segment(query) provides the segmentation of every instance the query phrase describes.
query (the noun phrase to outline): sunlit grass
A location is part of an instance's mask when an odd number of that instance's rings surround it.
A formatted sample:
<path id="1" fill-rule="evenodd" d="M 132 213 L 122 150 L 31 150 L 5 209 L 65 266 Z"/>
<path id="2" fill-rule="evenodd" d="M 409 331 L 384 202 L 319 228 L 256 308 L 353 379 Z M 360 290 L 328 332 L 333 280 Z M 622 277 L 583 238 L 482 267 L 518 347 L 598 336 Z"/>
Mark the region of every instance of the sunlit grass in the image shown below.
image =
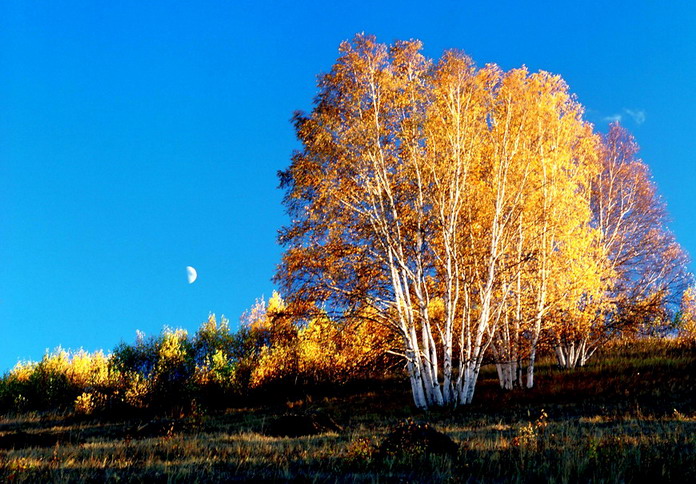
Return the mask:
<path id="1" fill-rule="evenodd" d="M 19 431 L 45 437 L 49 445 L 0 449 L 0 480 L 10 482 L 218 482 L 233 480 L 381 482 L 444 482 L 453 481 L 488 482 L 696 482 L 696 395 L 693 376 L 696 360 L 693 349 L 650 343 L 642 347 L 626 347 L 626 353 L 600 355 L 586 367 L 572 372 L 558 371 L 548 359 L 541 364 L 537 390 L 503 395 L 492 374 L 484 378 L 474 405 L 454 411 L 419 413 L 408 406 L 408 386 L 393 382 L 382 392 L 372 390 L 338 395 L 312 395 L 256 406 L 185 418 L 172 432 L 146 437 L 133 437 L 130 432 L 144 422 L 123 420 L 106 421 L 64 414 L 35 414 L 9 416 L 0 420 L 0 440 Z M 460 445 L 457 456 L 423 454 L 415 451 L 381 456 L 378 447 L 392 427 L 407 417 L 429 422 Z M 342 430 L 292 438 L 264 435 L 270 423 L 279 413 L 308 411 L 328 413 L 339 423 Z"/>
<path id="2" fill-rule="evenodd" d="M 235 434 L 208 433 L 127 441 L 91 441 L 78 445 L 59 445 L 49 448 L 34 448 L 5 451 L 3 458 L 3 472 L 17 482 L 45 479 L 70 481 L 108 479 L 135 479 L 166 476 L 173 480 L 203 480 L 236 476 L 256 476 L 260 478 L 279 479 L 302 476 L 357 473 L 355 480 L 361 480 L 366 475 L 419 476 L 436 471 L 443 480 L 465 471 L 477 477 L 506 477 L 512 472 L 530 472 L 536 475 L 555 475 L 563 482 L 603 476 L 609 471 L 615 476 L 635 475 L 634 467 L 645 468 L 645 462 L 669 461 L 679 469 L 679 464 L 694 463 L 696 421 L 692 415 L 685 421 L 671 419 L 610 419 L 593 416 L 571 421 L 550 421 L 542 431 L 525 434 L 528 422 L 521 422 L 511 425 L 496 423 L 484 419 L 464 425 L 450 424 L 440 428 L 461 445 L 460 458 L 404 456 L 383 460 L 373 457 L 358 459 L 351 455 L 351 444 L 358 439 L 373 436 L 371 429 L 359 428 L 345 435 L 331 434 L 294 438 L 269 437 L 246 431 Z M 658 469 L 650 469 L 663 477 L 673 476 L 673 470 L 660 464 Z"/>

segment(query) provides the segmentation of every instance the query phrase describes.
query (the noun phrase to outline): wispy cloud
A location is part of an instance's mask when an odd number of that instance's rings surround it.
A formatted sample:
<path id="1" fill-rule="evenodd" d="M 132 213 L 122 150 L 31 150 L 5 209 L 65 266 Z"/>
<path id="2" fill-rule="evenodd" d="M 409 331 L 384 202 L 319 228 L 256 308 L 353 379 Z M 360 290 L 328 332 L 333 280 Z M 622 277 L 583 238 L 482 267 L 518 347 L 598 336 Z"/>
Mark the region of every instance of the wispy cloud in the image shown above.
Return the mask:
<path id="1" fill-rule="evenodd" d="M 622 115 L 620 114 L 612 114 L 614 115 L 607 116 L 603 118 L 603 121 L 610 123 L 616 122 L 620 122 L 622 119 Z"/>
<path id="2" fill-rule="evenodd" d="M 621 112 L 610 115 L 603 118 L 603 121 L 610 123 L 616 122 L 620 122 L 626 117 L 630 118 L 638 125 L 643 124 L 646 120 L 646 114 L 645 110 L 641 109 L 633 109 L 623 108 Z"/>
<path id="3" fill-rule="evenodd" d="M 624 112 L 632 118 L 636 124 L 640 125 L 644 123 L 646 120 L 646 114 L 644 110 L 640 109 L 633 110 L 631 109 L 624 109 Z"/>

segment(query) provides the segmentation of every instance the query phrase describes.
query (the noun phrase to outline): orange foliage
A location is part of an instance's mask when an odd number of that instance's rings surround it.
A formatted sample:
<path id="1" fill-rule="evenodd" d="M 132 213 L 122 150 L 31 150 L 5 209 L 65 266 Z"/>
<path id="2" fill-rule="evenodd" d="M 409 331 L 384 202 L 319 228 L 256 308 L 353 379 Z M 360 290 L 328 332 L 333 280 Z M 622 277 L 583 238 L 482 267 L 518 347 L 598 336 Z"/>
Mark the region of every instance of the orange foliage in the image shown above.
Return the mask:
<path id="1" fill-rule="evenodd" d="M 393 344 L 393 332 L 380 323 L 366 319 L 338 323 L 324 315 L 319 315 L 297 330 L 295 338 L 283 341 L 276 341 L 274 345 L 265 346 L 262 350 L 258 362 L 251 375 L 250 387 L 259 387 L 268 383 L 286 380 L 314 383 L 328 382 L 339 383 L 367 377 L 385 369 L 388 358 L 387 352 Z"/>

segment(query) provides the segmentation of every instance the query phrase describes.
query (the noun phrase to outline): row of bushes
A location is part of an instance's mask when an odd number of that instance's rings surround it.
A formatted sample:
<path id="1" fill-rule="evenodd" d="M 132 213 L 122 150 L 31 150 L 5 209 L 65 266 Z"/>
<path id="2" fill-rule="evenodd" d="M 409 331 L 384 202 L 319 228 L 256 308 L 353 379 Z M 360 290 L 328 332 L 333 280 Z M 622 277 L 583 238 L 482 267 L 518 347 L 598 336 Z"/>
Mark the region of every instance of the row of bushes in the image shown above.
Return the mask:
<path id="1" fill-rule="evenodd" d="M 311 319 L 299 319 L 289 314 L 281 297 L 276 292 L 267 304 L 262 298 L 244 315 L 239 329 L 233 332 L 225 317 L 219 323 L 212 314 L 192 336 L 183 330 L 165 328 L 159 335 L 148 337 L 139 332 L 133 344 L 120 343 L 111 353 L 57 350 L 44 356 L 41 361 L 20 363 L 0 379 L 0 413 L 62 409 L 87 414 L 98 412 L 167 411 L 186 410 L 193 402 L 208 407 L 225 407 L 245 402 L 254 395 L 322 384 L 338 384 L 384 376 L 389 370 L 399 367 L 399 359 L 388 350 L 398 346 L 393 333 L 383 326 L 364 317 L 357 321 L 334 320 L 319 312 Z M 692 346 L 696 333 L 682 323 L 679 340 Z M 622 353 L 612 346 L 608 354 Z"/>
<path id="2" fill-rule="evenodd" d="M 32 410 L 73 409 L 79 413 L 132 411 L 137 409 L 160 411 L 185 410 L 193 402 L 210 407 L 229 406 L 252 393 L 290 384 L 342 383 L 383 374 L 395 361 L 386 350 L 393 344 L 389 331 L 375 323 L 335 321 L 324 315 L 299 324 L 285 313 L 285 304 L 276 293 L 267 304 L 261 299 L 244 317 L 239 331 L 232 331 L 227 320 L 218 321 L 211 314 L 192 337 L 185 330 L 165 328 L 158 336 L 148 337 L 139 332 L 134 344 L 121 343 L 111 353 L 57 350 L 44 356 L 41 361 L 20 363 L 0 380 L 0 412 L 6 413 Z"/>

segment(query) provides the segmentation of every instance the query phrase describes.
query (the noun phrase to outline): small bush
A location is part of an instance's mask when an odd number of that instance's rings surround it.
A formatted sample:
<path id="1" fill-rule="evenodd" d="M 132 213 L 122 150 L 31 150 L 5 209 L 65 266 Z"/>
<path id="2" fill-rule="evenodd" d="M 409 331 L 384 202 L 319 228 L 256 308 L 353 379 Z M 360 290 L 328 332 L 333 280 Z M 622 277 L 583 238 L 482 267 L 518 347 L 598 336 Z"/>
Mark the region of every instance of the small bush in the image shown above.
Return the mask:
<path id="1" fill-rule="evenodd" d="M 350 442 L 346 449 L 345 456 L 349 461 L 362 462 L 370 462 L 379 451 L 379 445 L 373 438 L 367 437 L 361 437 Z"/>
<path id="2" fill-rule="evenodd" d="M 75 412 L 82 415 L 91 415 L 97 412 L 103 411 L 107 405 L 107 396 L 99 391 L 95 391 L 91 392 L 84 392 L 76 398 L 74 405 Z"/>

